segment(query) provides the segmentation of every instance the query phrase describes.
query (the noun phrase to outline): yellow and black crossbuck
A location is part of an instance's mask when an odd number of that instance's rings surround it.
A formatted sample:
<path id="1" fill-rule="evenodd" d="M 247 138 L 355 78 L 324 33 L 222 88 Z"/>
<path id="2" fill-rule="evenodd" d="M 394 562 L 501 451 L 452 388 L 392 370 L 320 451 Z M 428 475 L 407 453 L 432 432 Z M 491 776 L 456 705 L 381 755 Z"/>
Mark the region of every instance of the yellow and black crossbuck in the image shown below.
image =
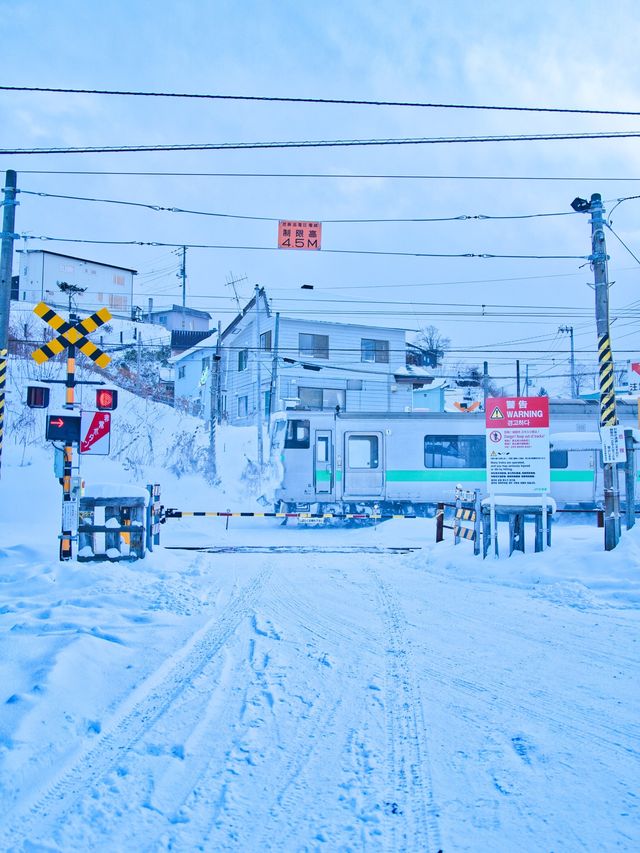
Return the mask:
<path id="1" fill-rule="evenodd" d="M 42 319 L 56 331 L 60 333 L 58 337 L 34 351 L 32 355 L 37 364 L 42 364 L 52 357 L 61 353 L 70 346 L 74 346 L 91 359 L 100 367 L 105 368 L 110 362 L 112 358 L 108 355 L 86 337 L 113 317 L 107 308 L 103 308 L 86 318 L 72 323 L 66 321 L 45 303 L 41 302 L 32 310 Z"/>

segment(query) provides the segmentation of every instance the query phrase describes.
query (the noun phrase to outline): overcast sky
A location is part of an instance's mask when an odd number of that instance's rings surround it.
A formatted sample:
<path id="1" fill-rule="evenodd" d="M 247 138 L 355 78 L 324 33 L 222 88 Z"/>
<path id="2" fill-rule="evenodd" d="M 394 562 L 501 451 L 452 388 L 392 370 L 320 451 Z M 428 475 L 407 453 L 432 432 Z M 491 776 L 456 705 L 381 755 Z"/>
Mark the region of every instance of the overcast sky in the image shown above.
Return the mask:
<path id="1" fill-rule="evenodd" d="M 227 324 L 235 307 L 230 276 L 243 303 L 260 283 L 281 312 L 414 329 L 433 323 L 451 340 L 454 359 L 475 365 L 487 358 L 495 375 L 514 374 L 517 354 L 544 386 L 567 373 L 569 338 L 557 328 L 573 325 L 578 361 L 592 361 L 595 349 L 592 274 L 584 258 L 590 253 L 589 216 L 574 214 L 530 219 L 341 223 L 328 220 L 403 219 L 569 213 L 571 200 L 600 192 L 610 210 L 619 198 L 640 194 L 640 141 L 625 139 L 219 151 L 0 156 L 0 170 L 16 169 L 22 190 L 134 202 L 260 219 L 199 216 L 118 205 L 21 195 L 15 230 L 36 237 L 249 247 L 187 250 L 188 302 Z M 25 2 L 3 2 L 3 85 L 141 91 L 640 111 L 639 70 L 640 19 L 635 2 L 423 2 L 203 2 Z M 64 146 L 367 139 L 625 131 L 640 131 L 640 118 L 375 106 L 305 104 L 0 92 L 0 147 L 4 149 Z M 629 200 L 614 210 L 611 232 L 607 232 L 610 261 L 612 334 L 616 361 L 640 360 L 639 313 L 640 200 Z M 171 248 L 29 241 L 21 247 L 46 249 L 135 268 L 138 304 L 180 302 L 179 259 Z M 277 218 L 324 221 L 322 252 L 276 250 Z M 28 171 L 284 173 L 344 175 L 340 178 L 35 174 Z M 365 252 L 570 256 L 553 259 L 430 258 Z M 349 175 L 444 176 L 403 179 Z"/>

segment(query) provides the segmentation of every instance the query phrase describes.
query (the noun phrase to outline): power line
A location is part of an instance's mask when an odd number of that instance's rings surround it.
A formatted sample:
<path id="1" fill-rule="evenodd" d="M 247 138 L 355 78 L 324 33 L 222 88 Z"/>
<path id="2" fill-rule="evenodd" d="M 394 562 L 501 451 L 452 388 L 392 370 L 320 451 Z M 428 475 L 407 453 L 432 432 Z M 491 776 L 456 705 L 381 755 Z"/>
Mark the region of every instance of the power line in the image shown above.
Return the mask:
<path id="1" fill-rule="evenodd" d="M 339 105 L 382 106 L 439 109 L 520 112 L 595 115 L 640 116 L 640 111 L 545 107 L 476 105 L 427 102 L 369 100 L 359 99 L 312 98 L 307 97 L 239 95 L 195 93 L 157 92 L 147 91 L 42 87 L 12 86 L 2 85 L 0 91 L 36 92 L 60 94 L 92 94 L 116 96 L 188 99 L 232 101 L 270 102 Z"/>
<path id="2" fill-rule="evenodd" d="M 408 174 L 360 174 L 338 173 L 293 173 L 271 172 L 213 172 L 135 171 L 85 170 L 31 170 L 21 169 L 19 174 L 52 175 L 165 177 L 183 177 L 282 178 L 339 179 L 377 179 L 400 180 L 470 180 L 493 181 L 547 181 L 596 182 L 640 182 L 640 177 L 600 176 L 552 176 L 458 175 Z"/>
<path id="3" fill-rule="evenodd" d="M 224 213 L 181 208 L 174 206 L 168 207 L 155 204 L 138 202 L 127 200 L 119 200 L 58 194 L 20 189 L 20 193 L 32 196 L 118 205 L 139 207 L 159 212 L 167 212 L 232 219 L 277 222 L 287 217 L 273 217 Z M 374 218 L 328 219 L 323 217 L 322 224 L 411 223 L 426 223 L 481 220 L 520 220 L 561 216 L 569 216 L 576 215 L 576 211 L 569 211 L 507 215 L 469 214 L 463 214 L 447 217 Z"/>
<path id="4" fill-rule="evenodd" d="M 561 133 L 503 135 L 406 138 L 331 140 L 276 141 L 244 143 L 195 143 L 159 145 L 77 146 L 22 149 L 0 148 L 0 154 L 16 156 L 46 154 L 113 153 L 172 152 L 190 151 L 307 149 L 318 148 L 389 146 L 400 145 L 424 145 L 545 141 L 612 139 L 640 138 L 640 131 L 618 131 L 612 132 Z"/>
<path id="5" fill-rule="evenodd" d="M 23 240 L 99 245 L 144 246 L 178 248 L 191 248 L 221 250 L 250 251 L 274 251 L 279 252 L 286 251 L 278 247 L 258 246 L 239 246 L 218 244 L 174 243 L 158 241 L 120 240 L 108 240 L 65 238 L 40 235 L 36 236 L 24 233 L 19 236 Z M 322 254 L 344 254 L 367 255 L 400 256 L 434 258 L 471 258 L 494 259 L 577 260 L 588 261 L 590 256 L 560 255 L 521 255 L 482 253 L 437 253 L 342 249 L 321 249 Z"/>

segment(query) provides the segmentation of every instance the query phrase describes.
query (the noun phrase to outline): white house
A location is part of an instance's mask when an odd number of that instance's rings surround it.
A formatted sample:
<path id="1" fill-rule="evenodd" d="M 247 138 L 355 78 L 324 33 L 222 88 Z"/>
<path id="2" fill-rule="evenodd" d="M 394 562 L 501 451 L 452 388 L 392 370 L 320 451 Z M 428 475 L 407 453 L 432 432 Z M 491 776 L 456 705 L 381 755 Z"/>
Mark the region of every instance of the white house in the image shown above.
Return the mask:
<path id="1" fill-rule="evenodd" d="M 407 348 L 404 330 L 392 328 L 296 318 L 279 314 L 271 309 L 264 290 L 260 289 L 239 315 L 221 333 L 219 342 L 215 334 L 171 360 L 176 370 L 175 397 L 200 401 L 193 407 L 208 420 L 212 399 L 221 418 L 235 424 L 254 423 L 259 416 L 267 419 L 272 412 L 285 408 L 305 410 L 334 410 L 337 406 L 346 411 L 403 411 L 412 409 L 412 391 L 430 381 L 430 370 L 407 369 Z"/>
<path id="2" fill-rule="evenodd" d="M 52 306 L 66 308 L 68 303 L 67 297 L 59 288 L 58 284 L 63 282 L 85 290 L 74 295 L 74 301 L 79 308 L 92 313 L 105 306 L 116 316 L 131 318 L 133 310 L 133 277 L 138 274 L 135 270 L 43 250 L 18 250 L 19 262 L 19 271 L 13 290 L 13 296 L 19 301 L 34 303 L 43 301 Z"/>

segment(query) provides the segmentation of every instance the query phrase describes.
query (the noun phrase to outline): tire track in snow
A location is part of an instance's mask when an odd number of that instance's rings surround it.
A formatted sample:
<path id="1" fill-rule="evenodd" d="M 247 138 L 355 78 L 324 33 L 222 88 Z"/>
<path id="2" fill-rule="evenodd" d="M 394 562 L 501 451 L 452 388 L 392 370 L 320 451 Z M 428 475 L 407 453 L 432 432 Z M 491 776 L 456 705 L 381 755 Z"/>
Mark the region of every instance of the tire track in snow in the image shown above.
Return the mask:
<path id="1" fill-rule="evenodd" d="M 71 761 L 61 770 L 56 779 L 40 790 L 30 802 L 17 808 L 3 838 L 9 850 L 23 841 L 32 841 L 38 837 L 49 837 L 52 828 L 60 824 L 61 817 L 70 811 L 89 791 L 90 787 L 114 766 L 151 728 L 206 665 L 210 658 L 222 648 L 249 613 L 273 570 L 265 566 L 236 596 L 221 613 L 215 616 L 175 653 L 139 688 L 124 702 L 119 715 L 114 719 L 96 744 Z"/>
<path id="2" fill-rule="evenodd" d="M 405 631 L 406 620 L 394 593 L 383 581 L 372 564 L 362 566 L 375 583 L 377 597 L 382 609 L 389 646 L 386 653 L 387 683 L 386 695 L 388 744 L 390 762 L 389 797 L 385 805 L 394 841 L 393 849 L 401 851 L 421 850 L 425 853 L 435 853 L 440 847 L 437 809 L 433 797 L 428 751 L 427 735 L 420 694 L 416 687 L 417 679 L 408 640 Z"/>

